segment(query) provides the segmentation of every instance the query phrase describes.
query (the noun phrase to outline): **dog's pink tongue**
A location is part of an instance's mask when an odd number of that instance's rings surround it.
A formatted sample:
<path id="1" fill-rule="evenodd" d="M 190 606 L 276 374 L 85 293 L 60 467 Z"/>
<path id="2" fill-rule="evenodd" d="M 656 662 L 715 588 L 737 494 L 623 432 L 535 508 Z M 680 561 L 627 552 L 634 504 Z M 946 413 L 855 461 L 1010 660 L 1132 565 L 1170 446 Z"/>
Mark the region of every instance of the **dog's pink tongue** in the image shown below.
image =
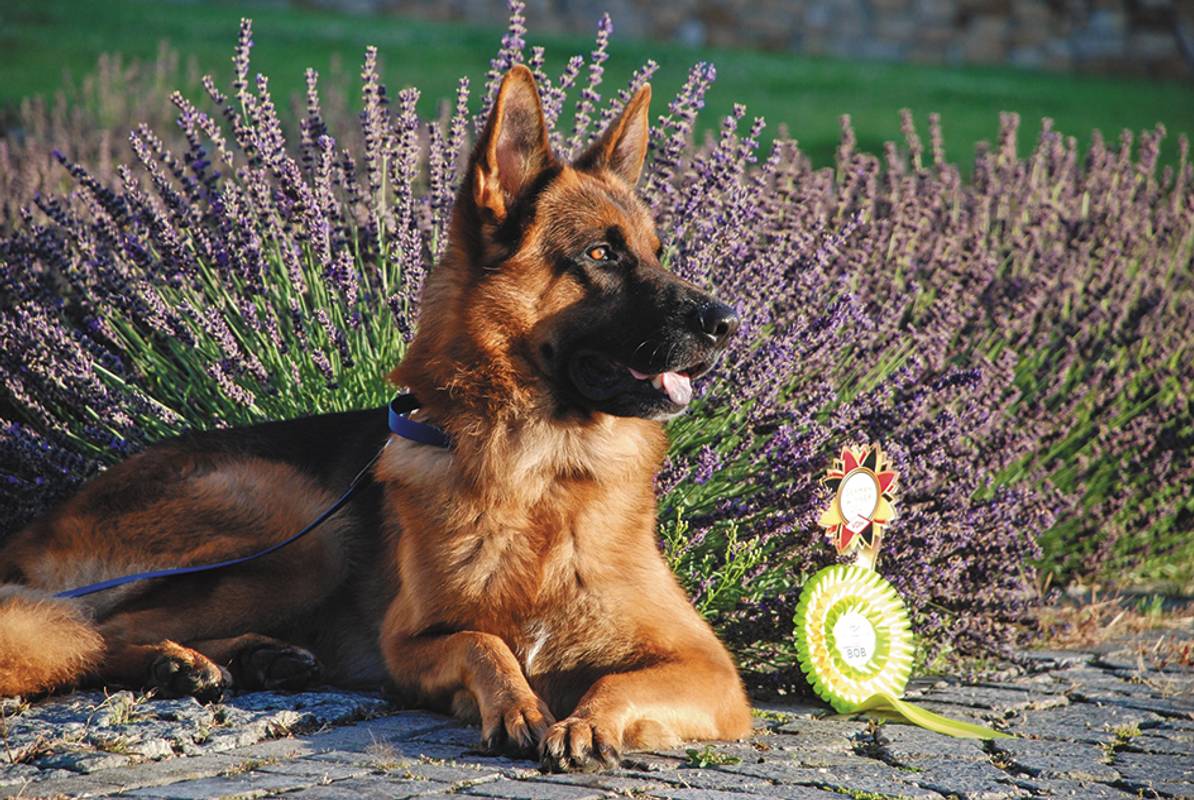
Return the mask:
<path id="1" fill-rule="evenodd" d="M 670 400 L 677 405 L 683 406 L 688 404 L 692 396 L 692 387 L 689 377 L 676 372 L 665 372 L 660 375 L 663 387 Z"/>

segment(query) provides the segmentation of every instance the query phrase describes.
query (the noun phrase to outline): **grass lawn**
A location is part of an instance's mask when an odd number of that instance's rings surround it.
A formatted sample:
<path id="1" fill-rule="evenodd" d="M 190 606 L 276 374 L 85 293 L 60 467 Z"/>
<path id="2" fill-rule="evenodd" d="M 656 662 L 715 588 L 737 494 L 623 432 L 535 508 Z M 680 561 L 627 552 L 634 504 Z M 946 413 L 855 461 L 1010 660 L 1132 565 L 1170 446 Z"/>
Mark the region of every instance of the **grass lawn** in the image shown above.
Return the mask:
<path id="1" fill-rule="evenodd" d="M 736 101 L 746 103 L 750 114 L 767 116 L 772 128 L 784 122 L 817 164 L 830 164 L 837 141 L 839 114 L 852 113 L 861 147 L 879 152 L 883 141 L 899 137 L 898 109 L 912 108 L 924 131 L 925 116 L 934 110 L 942 114 L 950 159 L 968 161 L 975 142 L 995 136 L 1000 110 L 1018 111 L 1024 121 L 1020 147 L 1029 147 L 1038 133 L 1040 117 L 1051 116 L 1060 130 L 1087 142 L 1092 128 L 1101 128 L 1111 139 L 1124 127 L 1138 130 L 1162 121 L 1171 133 L 1163 162 L 1176 158 L 1175 134 L 1194 131 L 1194 84 L 1119 78 L 1059 75 L 1006 68 L 949 68 L 803 57 L 729 49 L 693 49 L 674 44 L 622 40 L 615 30 L 607 76 L 618 87 L 649 56 L 662 64 L 656 81 L 657 97 L 667 97 L 677 89 L 694 60 L 712 60 L 719 69 L 719 80 L 710 95 L 705 125 L 713 124 Z M 158 0 L 4 0 L 0 7 L 0 116 L 26 96 L 56 91 L 67 73 L 77 78 L 93 69 L 98 54 L 111 51 L 149 60 L 164 39 L 186 57 L 194 56 L 201 70 L 215 72 L 226 88 L 239 16 L 253 16 L 255 24 L 254 68 L 270 76 L 279 100 L 300 89 L 304 67 L 313 66 L 325 73 L 337 57 L 352 76 L 367 43 L 379 46 L 390 91 L 412 84 L 424 91 L 424 113 L 453 92 L 458 76 L 482 77 L 497 46 L 500 31 L 461 24 L 444 24 L 307 9 L 288 9 L 269 2 L 165 2 Z M 535 19 L 530 17 L 531 43 L 546 45 L 553 72 L 570 56 L 591 49 L 590 37 L 535 36 Z"/>

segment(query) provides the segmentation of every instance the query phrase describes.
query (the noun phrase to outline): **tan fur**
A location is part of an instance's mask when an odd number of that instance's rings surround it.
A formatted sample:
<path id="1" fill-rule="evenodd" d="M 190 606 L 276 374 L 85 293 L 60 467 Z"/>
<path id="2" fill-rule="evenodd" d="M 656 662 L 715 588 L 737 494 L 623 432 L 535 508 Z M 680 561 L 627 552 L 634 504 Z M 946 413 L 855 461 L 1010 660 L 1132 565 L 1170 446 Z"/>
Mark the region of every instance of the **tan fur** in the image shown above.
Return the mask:
<path id="1" fill-rule="evenodd" d="M 83 675 L 99 661 L 104 649 L 104 643 L 99 633 L 74 604 L 54 600 L 43 593 L 15 586 L 0 587 L 0 696 L 24 695 L 42 692 L 73 682 Z"/>

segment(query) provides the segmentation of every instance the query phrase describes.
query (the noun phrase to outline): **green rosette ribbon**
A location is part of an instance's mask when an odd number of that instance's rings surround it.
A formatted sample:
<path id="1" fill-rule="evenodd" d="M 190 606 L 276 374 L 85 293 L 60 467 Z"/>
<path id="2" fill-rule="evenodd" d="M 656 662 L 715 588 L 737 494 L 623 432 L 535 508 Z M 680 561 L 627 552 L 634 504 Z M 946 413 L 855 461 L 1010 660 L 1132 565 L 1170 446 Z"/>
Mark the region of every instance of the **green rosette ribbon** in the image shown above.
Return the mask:
<path id="1" fill-rule="evenodd" d="M 946 718 L 901 699 L 913 666 L 914 640 L 904 602 L 894 588 L 874 570 L 856 564 L 831 566 L 818 571 L 803 587 L 795 615 L 797 654 L 802 669 L 818 695 L 840 713 L 855 713 L 870 710 L 892 710 L 918 726 L 952 736 L 982 739 L 1004 738 L 1009 735 L 976 724 Z"/>

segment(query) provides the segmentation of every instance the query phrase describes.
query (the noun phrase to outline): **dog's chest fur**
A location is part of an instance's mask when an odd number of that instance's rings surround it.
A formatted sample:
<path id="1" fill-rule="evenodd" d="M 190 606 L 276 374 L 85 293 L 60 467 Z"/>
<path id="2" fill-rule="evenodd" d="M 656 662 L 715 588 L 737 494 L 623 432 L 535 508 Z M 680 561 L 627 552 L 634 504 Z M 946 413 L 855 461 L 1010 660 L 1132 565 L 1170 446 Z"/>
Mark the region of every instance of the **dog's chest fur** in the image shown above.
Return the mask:
<path id="1" fill-rule="evenodd" d="M 508 642 L 528 673 L 568 667 L 568 662 L 588 659 L 581 651 L 609 649 L 606 637 L 593 635 L 608 625 L 618 606 L 630 600 L 621 590 L 633 576 L 624 569 L 628 556 L 639 562 L 655 559 L 652 477 L 660 448 L 656 438 L 633 435 L 648 428 L 611 425 L 609 431 L 597 431 L 583 440 L 538 442 L 525 432 L 498 453 L 504 468 L 479 475 L 459 473 L 454 464 L 458 457 L 444 451 L 435 455 L 400 442 L 380 473 L 401 476 L 388 493 L 402 527 L 398 537 L 399 602 L 405 609 L 410 634 L 429 628 L 467 629 L 495 633 Z"/>

